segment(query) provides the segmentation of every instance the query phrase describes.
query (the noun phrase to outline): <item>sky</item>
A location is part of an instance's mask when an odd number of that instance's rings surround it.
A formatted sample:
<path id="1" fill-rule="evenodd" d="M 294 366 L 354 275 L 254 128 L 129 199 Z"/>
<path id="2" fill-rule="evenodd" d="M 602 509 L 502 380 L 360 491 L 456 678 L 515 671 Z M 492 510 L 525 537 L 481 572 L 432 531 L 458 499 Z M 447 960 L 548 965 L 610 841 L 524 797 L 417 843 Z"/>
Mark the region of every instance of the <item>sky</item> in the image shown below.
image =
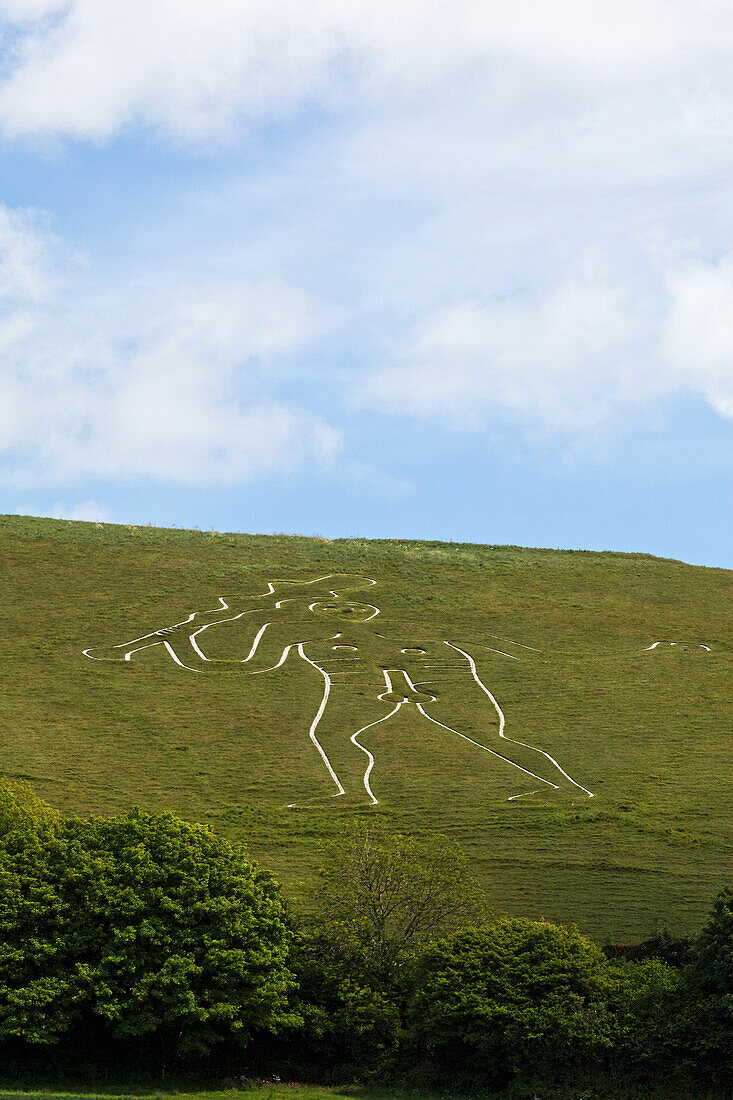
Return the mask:
<path id="1" fill-rule="evenodd" d="M 0 0 L 0 512 L 122 523 L 333 537 L 410 538 L 653 553 L 703 565 L 733 567 L 733 0 L 314 0 Z"/>

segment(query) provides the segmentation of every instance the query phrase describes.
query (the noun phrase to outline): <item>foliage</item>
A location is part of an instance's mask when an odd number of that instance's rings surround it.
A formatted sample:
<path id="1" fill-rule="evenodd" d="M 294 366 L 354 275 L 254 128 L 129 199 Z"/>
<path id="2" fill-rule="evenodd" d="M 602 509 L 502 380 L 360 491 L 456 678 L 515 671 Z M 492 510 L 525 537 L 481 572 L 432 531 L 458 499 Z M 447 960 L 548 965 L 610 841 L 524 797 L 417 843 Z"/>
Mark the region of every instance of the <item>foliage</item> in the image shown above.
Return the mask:
<path id="1" fill-rule="evenodd" d="M 710 1076 L 730 1082 L 733 1078 L 733 888 L 725 887 L 714 899 L 711 913 L 696 942 L 692 961 L 684 977 L 680 992 L 677 1026 L 679 1044 L 691 1064 L 705 1067 Z"/>
<path id="2" fill-rule="evenodd" d="M 654 958 L 645 958 L 639 961 L 628 960 L 611 964 L 606 1000 L 611 1024 L 612 1042 L 604 1062 L 617 1071 L 626 1071 L 648 1082 L 654 1082 L 661 1066 L 668 1072 L 674 1067 L 675 1031 L 678 1015 L 678 997 L 681 981 L 679 971 Z"/>
<path id="3" fill-rule="evenodd" d="M 74 1026 L 101 1020 L 109 1035 L 122 1039 L 156 1034 L 167 1039 L 178 1053 L 203 1052 L 225 1038 L 245 1044 L 255 1030 L 280 1028 L 294 1022 L 287 1000 L 293 982 L 286 964 L 290 937 L 278 885 L 249 861 L 242 846 L 219 838 L 208 828 L 187 824 L 170 814 L 152 815 L 137 811 L 111 819 L 54 818 L 40 805 L 27 810 L 6 783 L 1 789 L 0 878 L 0 1040 L 21 1039 L 32 1044 L 52 1044 Z M 20 829 L 11 819 L 19 815 Z"/>
<path id="4" fill-rule="evenodd" d="M 8 1091 L 0 1091 L 0 1100 L 293 1100 L 294 1093 L 298 1100 L 458 1100 L 460 1094 L 442 1092 L 437 1094 L 409 1089 L 377 1087 L 327 1087 L 271 1078 L 227 1078 L 213 1089 L 209 1084 L 189 1083 L 185 1091 L 180 1091 L 187 1082 L 179 1081 L 175 1087 L 155 1087 L 150 1083 L 145 1090 L 137 1088 L 132 1092 L 126 1085 L 113 1086 L 107 1081 L 102 1089 L 80 1087 L 77 1080 L 70 1091 L 60 1091 L 59 1078 L 52 1074 L 47 1077 L 49 1089 L 42 1091 L 28 1091 L 27 1086 Z M 566 1086 L 541 1083 L 529 1088 L 513 1088 L 494 1100 L 729 1100 L 729 1096 L 697 1085 L 689 1089 L 676 1084 L 669 1086 L 662 1081 L 641 1091 L 633 1086 L 615 1086 L 609 1082 L 595 1081 L 592 1086 L 569 1090 Z"/>
<path id="5" fill-rule="evenodd" d="M 503 1088 L 514 1098 L 566 1087 L 606 1095 L 604 1082 L 627 1083 L 630 1095 L 650 1095 L 661 1080 L 682 1097 L 696 1075 L 723 1088 L 730 1079 L 732 1042 L 733 890 L 720 891 L 688 965 L 672 967 L 653 957 L 610 959 L 574 928 L 504 917 L 465 927 L 482 902 L 454 845 L 441 839 L 431 848 L 365 820 L 349 823 L 324 864 L 321 925 L 292 932 L 276 881 L 249 861 L 243 848 L 169 814 L 134 812 L 109 819 L 61 817 L 24 786 L 0 782 L 0 1055 L 6 1068 L 40 1066 L 51 1055 L 57 1064 L 91 1066 L 94 1044 L 129 1068 L 132 1053 L 140 1064 L 234 1067 L 240 1080 L 258 1073 L 310 1080 L 426 1083 L 454 1090 Z M 436 941 L 437 930 L 454 929 Z"/>
<path id="6" fill-rule="evenodd" d="M 303 1024 L 298 1033 L 288 1040 L 286 1055 L 299 1072 L 306 1071 L 317 1079 L 333 1081 L 353 1080 L 368 1081 L 388 1079 L 393 1072 L 402 1032 L 400 998 L 391 990 L 369 978 L 353 957 L 340 953 L 336 944 L 329 938 L 300 936 L 297 940 L 291 962 L 299 987 L 297 1005 Z"/>
<path id="7" fill-rule="evenodd" d="M 458 846 L 443 836 L 420 839 L 389 831 L 381 823 L 357 818 L 347 823 L 333 840 L 322 847 L 325 858 L 319 870 L 317 901 L 320 922 L 329 939 L 345 954 L 353 953 L 362 961 L 368 974 L 383 981 L 394 980 L 401 965 L 427 943 L 441 935 L 474 921 L 486 907 L 482 892 L 467 870 L 466 859 Z"/>
<path id="8" fill-rule="evenodd" d="M 692 937 L 676 935 L 667 929 L 663 929 L 652 937 L 641 942 L 622 944 L 608 944 L 603 947 L 604 954 L 611 960 L 622 960 L 641 961 L 649 959 L 657 959 L 667 965 L 678 969 L 688 964 L 691 958 L 693 943 Z"/>
<path id="9" fill-rule="evenodd" d="M 733 1010 L 733 888 L 725 887 L 714 900 L 711 915 L 701 931 L 696 944 L 692 966 L 692 979 L 704 993 L 721 998 L 721 1009 Z"/>
<path id="10" fill-rule="evenodd" d="M 573 929 L 537 922 L 506 918 L 466 931 L 430 947 L 421 960 L 408 1019 L 410 1039 L 417 1062 L 425 1076 L 439 1082 L 455 1081 L 480 1087 L 502 1087 L 518 1076 L 548 1075 L 551 1080 L 592 1063 L 611 1045 L 614 1027 L 605 1004 L 609 985 L 608 965 L 599 949 Z"/>

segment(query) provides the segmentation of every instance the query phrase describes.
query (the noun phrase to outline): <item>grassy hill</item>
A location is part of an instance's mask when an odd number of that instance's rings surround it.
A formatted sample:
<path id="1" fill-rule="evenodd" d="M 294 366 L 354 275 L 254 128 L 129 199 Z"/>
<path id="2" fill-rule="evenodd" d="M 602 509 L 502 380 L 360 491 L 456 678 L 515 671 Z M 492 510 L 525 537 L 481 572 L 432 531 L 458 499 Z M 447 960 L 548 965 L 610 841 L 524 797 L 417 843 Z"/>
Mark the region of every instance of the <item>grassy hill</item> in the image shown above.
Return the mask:
<path id="1" fill-rule="evenodd" d="M 441 831 L 460 841 L 497 906 L 516 914 L 577 923 L 586 933 L 614 940 L 649 935 L 659 924 L 681 932 L 697 927 L 713 895 L 730 874 L 733 839 L 733 767 L 731 760 L 733 637 L 733 573 L 645 556 L 434 543 L 253 536 L 5 517 L 0 519 L 0 563 L 4 617 L 0 774 L 25 780 L 59 809 L 110 814 L 127 808 L 168 809 L 248 840 L 252 853 L 294 889 L 312 868 L 316 839 L 353 812 L 381 815 L 398 829 L 423 833 Z M 185 626 L 137 644 L 156 643 L 124 660 L 125 642 L 185 620 L 192 611 L 206 612 L 193 621 L 206 662 L 193 649 Z M 346 793 L 341 797 L 308 731 L 321 706 L 327 678 L 332 689 L 316 735 Z M 294 648 L 276 671 L 251 675 L 277 660 L 287 644 Z M 264 621 L 270 622 L 252 659 L 243 664 Z M 378 805 L 372 805 L 363 781 L 370 754 L 375 761 L 367 779 Z M 191 672 L 172 658 L 188 652 Z M 328 574 L 341 579 L 309 584 Z"/>

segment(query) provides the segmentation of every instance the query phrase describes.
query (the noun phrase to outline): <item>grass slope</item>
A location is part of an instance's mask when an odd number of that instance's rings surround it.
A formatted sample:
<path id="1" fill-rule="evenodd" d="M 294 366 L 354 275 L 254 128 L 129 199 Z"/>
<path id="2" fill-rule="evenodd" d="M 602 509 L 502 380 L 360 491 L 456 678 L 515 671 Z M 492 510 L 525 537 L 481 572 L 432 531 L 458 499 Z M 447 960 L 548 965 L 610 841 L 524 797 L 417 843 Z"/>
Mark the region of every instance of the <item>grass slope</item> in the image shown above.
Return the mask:
<path id="1" fill-rule="evenodd" d="M 221 593 L 262 593 L 269 578 L 308 579 L 330 573 L 364 574 L 378 584 L 350 595 L 379 605 L 381 617 L 350 629 L 371 672 L 398 666 L 398 648 L 451 641 L 469 650 L 507 717 L 507 732 L 548 751 L 596 797 L 590 800 L 574 787 L 508 802 L 509 794 L 526 790 L 513 770 L 427 722 L 410 706 L 363 738 L 378 759 L 371 780 L 381 805 L 357 812 L 378 814 L 403 831 L 446 833 L 461 842 L 496 906 L 515 914 L 576 923 L 587 933 L 610 940 L 647 936 L 660 924 L 681 932 L 698 927 L 713 895 L 729 875 L 733 833 L 733 769 L 730 761 L 733 573 L 645 556 L 452 544 L 236 535 L 5 517 L 0 519 L 0 556 L 4 617 L 0 774 L 29 780 L 40 794 L 59 809 L 107 814 L 129 808 L 168 809 L 247 840 L 252 853 L 294 889 L 313 865 L 315 842 L 357 804 L 327 797 L 333 788 L 307 735 L 324 683 L 303 661 L 290 661 L 276 673 L 248 678 L 231 665 L 202 677 L 175 666 L 160 646 L 126 663 L 89 661 L 81 649 L 125 640 L 182 619 L 193 609 L 213 607 Z M 490 718 L 459 680 L 446 686 L 444 721 L 467 729 Z M 366 721 L 374 694 L 367 676 L 364 691 L 333 698 L 333 717 L 345 738 Z M 231 635 L 210 635 L 215 657 L 242 651 L 234 623 Z M 288 810 L 287 803 L 317 797 L 309 809 Z M 491 636 L 502 635 L 536 649 L 507 646 Z M 658 639 L 688 643 L 642 651 Z M 489 651 L 487 645 L 522 657 L 516 661 Z"/>

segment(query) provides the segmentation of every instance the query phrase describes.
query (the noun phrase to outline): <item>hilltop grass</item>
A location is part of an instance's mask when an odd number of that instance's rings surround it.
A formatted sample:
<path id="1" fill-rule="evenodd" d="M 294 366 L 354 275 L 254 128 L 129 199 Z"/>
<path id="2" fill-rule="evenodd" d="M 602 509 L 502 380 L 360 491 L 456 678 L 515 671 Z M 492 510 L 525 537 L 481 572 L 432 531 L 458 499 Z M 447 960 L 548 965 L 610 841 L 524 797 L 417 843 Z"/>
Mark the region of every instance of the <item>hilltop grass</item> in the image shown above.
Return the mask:
<path id="1" fill-rule="evenodd" d="M 272 677 L 195 677 L 153 651 L 126 666 L 88 661 L 81 649 L 130 637 L 175 621 L 226 592 L 256 593 L 269 577 L 309 578 L 327 573 L 360 573 L 378 579 L 368 598 L 379 604 L 385 633 L 412 642 L 447 637 L 478 652 L 497 633 L 538 648 L 518 662 L 482 651 L 481 674 L 502 704 L 512 734 L 547 749 L 596 794 L 595 798 L 543 795 L 508 803 L 507 788 L 486 761 L 470 766 L 462 748 L 407 712 L 374 735 L 380 805 L 372 810 L 397 829 L 418 833 L 443 832 L 461 842 L 495 906 L 517 915 L 574 923 L 599 940 L 648 937 L 661 925 L 681 934 L 699 927 L 712 897 L 729 875 L 733 835 L 733 778 L 730 762 L 733 573 L 640 555 L 561 551 L 455 544 L 253 536 L 5 517 L 0 520 L 0 559 L 4 612 L 1 775 L 28 780 L 40 795 L 63 811 L 110 814 L 138 805 L 148 810 L 169 809 L 247 841 L 252 855 L 278 874 L 295 897 L 312 874 L 317 842 L 353 809 L 332 803 L 308 810 L 289 811 L 286 804 L 325 781 L 306 734 L 322 689 L 302 663 Z M 658 638 L 692 643 L 643 653 Z M 342 715 L 349 732 L 356 728 L 350 715 Z"/>

